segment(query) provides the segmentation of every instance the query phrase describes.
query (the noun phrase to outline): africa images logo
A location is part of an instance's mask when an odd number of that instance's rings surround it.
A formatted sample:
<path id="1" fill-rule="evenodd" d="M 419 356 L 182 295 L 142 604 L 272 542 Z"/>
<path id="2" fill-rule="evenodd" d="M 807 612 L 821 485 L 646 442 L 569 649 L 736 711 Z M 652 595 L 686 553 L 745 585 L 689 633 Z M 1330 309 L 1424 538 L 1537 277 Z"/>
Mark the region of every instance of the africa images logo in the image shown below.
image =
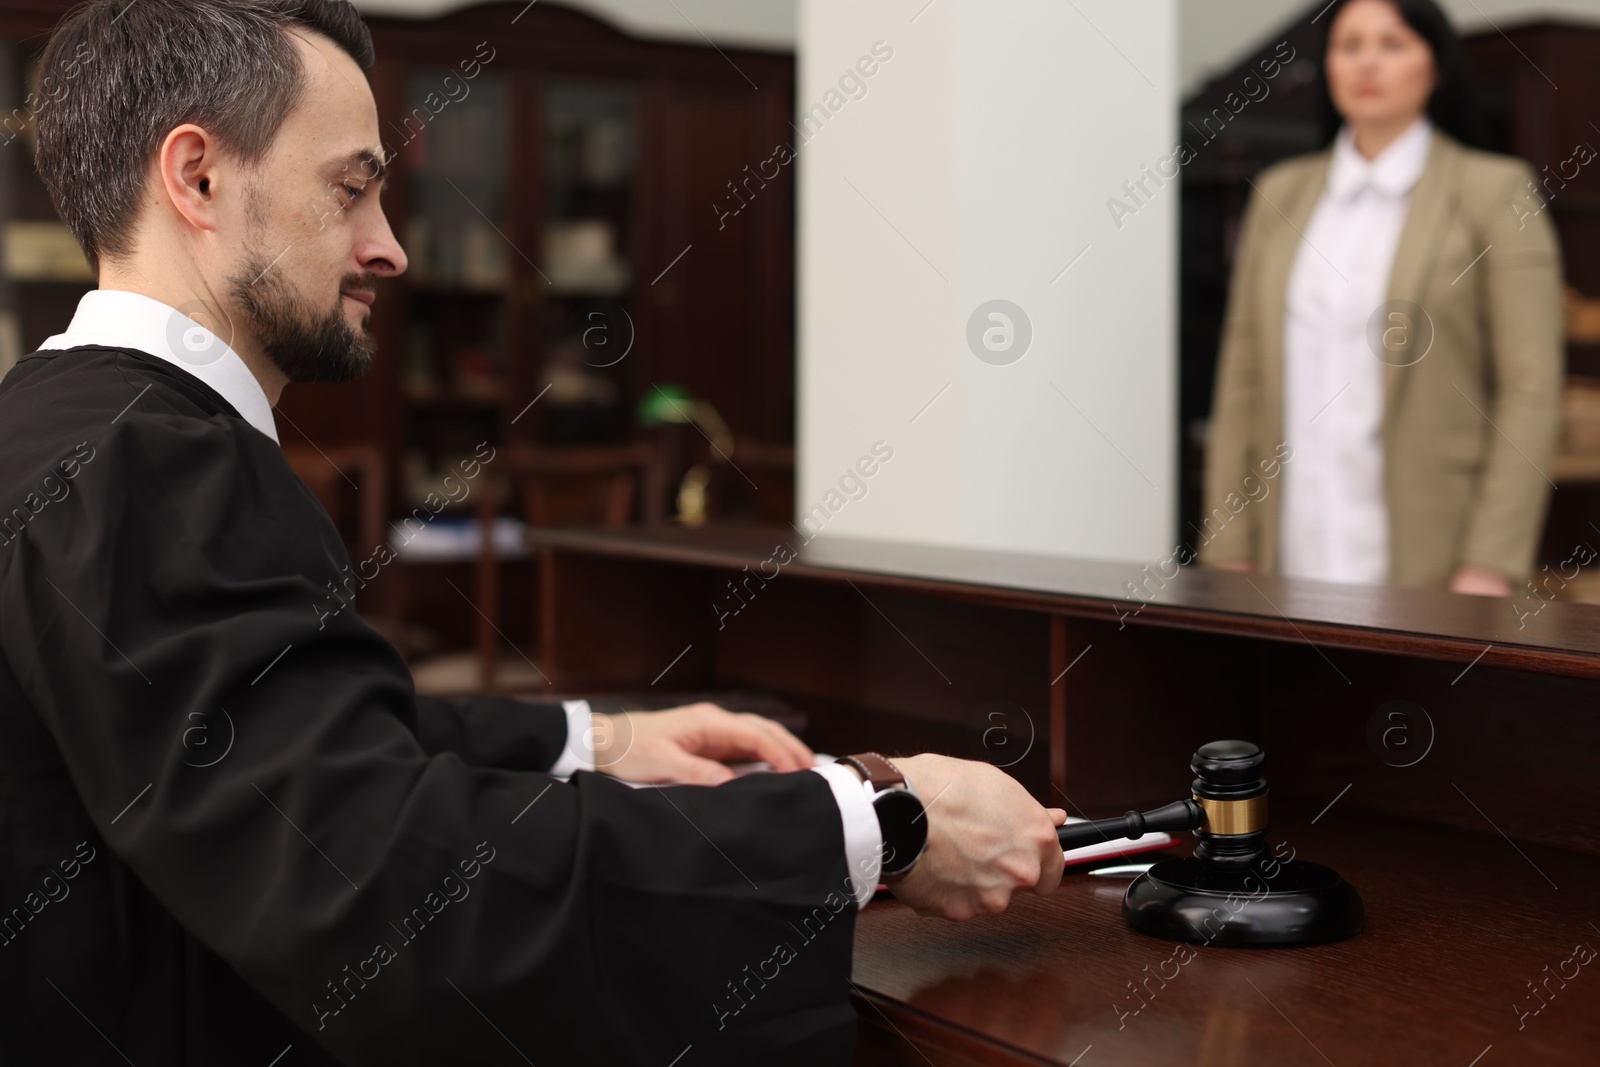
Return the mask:
<path id="1" fill-rule="evenodd" d="M 1009 365 L 1021 359 L 1031 345 L 1032 335 L 1031 321 L 1023 309 L 1011 301 L 996 298 L 979 305 L 968 318 L 965 334 L 968 347 L 980 361 L 994 365 Z"/>

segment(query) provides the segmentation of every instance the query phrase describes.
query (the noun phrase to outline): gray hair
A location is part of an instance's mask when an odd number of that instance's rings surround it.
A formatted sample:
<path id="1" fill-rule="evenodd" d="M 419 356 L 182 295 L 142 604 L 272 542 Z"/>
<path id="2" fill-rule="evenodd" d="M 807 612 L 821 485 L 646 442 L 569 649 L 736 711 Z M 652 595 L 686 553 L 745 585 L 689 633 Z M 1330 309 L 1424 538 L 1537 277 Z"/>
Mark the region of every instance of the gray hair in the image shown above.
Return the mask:
<path id="1" fill-rule="evenodd" d="M 37 123 L 36 167 L 61 218 L 71 230 L 97 276 L 102 256 L 115 259 L 130 256 L 142 192 L 152 155 L 173 127 L 192 122 L 213 134 L 222 150 L 250 167 L 264 159 L 287 115 L 300 103 L 306 85 L 300 55 L 285 31 L 300 27 L 324 35 L 349 54 L 363 71 L 371 71 L 375 58 L 370 31 L 347 0 L 90 0 L 72 10 L 56 27 L 43 53 Z"/>

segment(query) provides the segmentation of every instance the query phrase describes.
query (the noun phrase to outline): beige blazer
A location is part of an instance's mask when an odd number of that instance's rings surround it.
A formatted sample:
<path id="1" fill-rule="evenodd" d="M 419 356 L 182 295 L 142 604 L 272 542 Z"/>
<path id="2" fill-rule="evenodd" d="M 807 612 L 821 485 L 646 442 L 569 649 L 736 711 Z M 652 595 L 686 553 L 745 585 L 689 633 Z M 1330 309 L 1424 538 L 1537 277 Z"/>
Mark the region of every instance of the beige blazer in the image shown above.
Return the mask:
<path id="1" fill-rule="evenodd" d="M 1390 585 L 1444 588 L 1459 565 L 1469 563 L 1495 569 L 1519 583 L 1532 571 L 1551 490 L 1564 367 L 1560 250 L 1549 215 L 1528 188 L 1535 172 L 1520 159 L 1473 150 L 1435 130 L 1426 165 L 1414 189 L 1393 265 L 1388 297 L 1411 302 L 1425 313 L 1412 328 L 1420 340 L 1431 320 L 1432 345 L 1416 363 L 1385 359 L 1382 435 L 1390 541 Z M 1282 464 L 1292 464 L 1292 428 L 1283 427 L 1283 342 L 1287 280 L 1303 231 L 1324 188 L 1331 150 L 1281 162 L 1259 176 L 1244 215 L 1221 344 L 1206 462 L 1203 510 L 1195 535 L 1200 562 L 1253 561 L 1264 574 L 1275 570 Z"/>

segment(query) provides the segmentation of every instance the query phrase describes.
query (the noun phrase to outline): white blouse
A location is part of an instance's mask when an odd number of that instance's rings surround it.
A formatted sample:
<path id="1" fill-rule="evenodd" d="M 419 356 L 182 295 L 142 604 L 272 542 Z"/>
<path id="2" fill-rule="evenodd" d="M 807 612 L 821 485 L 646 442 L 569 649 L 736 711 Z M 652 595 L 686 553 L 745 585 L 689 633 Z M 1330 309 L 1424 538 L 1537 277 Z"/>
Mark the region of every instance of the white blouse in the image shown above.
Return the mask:
<path id="1" fill-rule="evenodd" d="M 1369 162 L 1356 149 L 1347 126 L 1336 137 L 1326 185 L 1306 227 L 1287 282 L 1284 333 L 1284 435 L 1294 452 L 1282 471 L 1278 570 L 1286 576 L 1382 585 L 1387 579 L 1389 564 L 1388 518 L 1383 486 L 1384 459 L 1381 435 L 1384 363 L 1368 342 L 1368 322 L 1386 301 L 1392 266 L 1412 191 L 1424 168 L 1432 136 L 1432 126 L 1423 117 Z"/>

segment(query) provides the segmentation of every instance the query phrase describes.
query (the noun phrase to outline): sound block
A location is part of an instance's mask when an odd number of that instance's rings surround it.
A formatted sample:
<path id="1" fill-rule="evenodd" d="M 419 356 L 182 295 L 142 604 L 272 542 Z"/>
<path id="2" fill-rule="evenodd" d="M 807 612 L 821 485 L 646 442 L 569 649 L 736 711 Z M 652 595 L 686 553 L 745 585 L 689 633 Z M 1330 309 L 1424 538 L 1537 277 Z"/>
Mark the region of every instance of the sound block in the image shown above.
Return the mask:
<path id="1" fill-rule="evenodd" d="M 1365 912 L 1359 894 L 1331 868 L 1299 860 L 1282 862 L 1271 878 L 1251 868 L 1227 869 L 1188 858 L 1157 863 L 1131 883 L 1123 899 L 1123 918 L 1136 930 L 1169 940 L 1217 946 L 1273 946 L 1321 943 L 1351 936 L 1361 931 Z"/>

